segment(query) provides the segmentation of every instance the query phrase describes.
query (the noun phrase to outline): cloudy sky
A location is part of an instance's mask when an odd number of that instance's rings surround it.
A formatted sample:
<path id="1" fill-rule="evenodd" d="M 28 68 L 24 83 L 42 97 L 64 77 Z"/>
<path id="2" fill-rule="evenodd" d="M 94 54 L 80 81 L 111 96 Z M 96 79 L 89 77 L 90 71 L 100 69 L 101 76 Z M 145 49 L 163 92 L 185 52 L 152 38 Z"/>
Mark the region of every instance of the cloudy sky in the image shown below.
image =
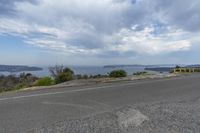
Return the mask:
<path id="1" fill-rule="evenodd" d="M 117 64 L 170 64 L 179 63 L 183 64 L 196 63 L 200 63 L 200 1 L 196 0 L 97 0 L 11 0 L 0 0 L 0 64 L 19 64 L 42 65 L 62 64 L 71 65 L 94 65 Z"/>

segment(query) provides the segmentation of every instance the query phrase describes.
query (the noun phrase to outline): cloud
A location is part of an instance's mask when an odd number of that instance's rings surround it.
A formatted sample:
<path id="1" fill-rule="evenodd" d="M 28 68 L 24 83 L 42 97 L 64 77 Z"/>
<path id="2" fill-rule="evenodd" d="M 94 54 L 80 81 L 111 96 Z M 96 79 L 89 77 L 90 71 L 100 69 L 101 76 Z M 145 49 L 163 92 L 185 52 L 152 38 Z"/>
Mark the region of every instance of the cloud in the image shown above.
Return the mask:
<path id="1" fill-rule="evenodd" d="M 36 4 L 38 2 L 35 0 L 1 0 L 0 3 L 0 15 L 4 15 L 4 16 L 8 15 L 12 15 L 15 14 L 16 10 L 15 9 L 15 4 L 19 2 L 26 2 L 24 1 L 29 2 L 33 4 Z"/>
<path id="2" fill-rule="evenodd" d="M 39 1 L 29 0 L 4 0 L 0 2 L 0 8 L 2 12 L 0 15 L 0 33 L 5 34 L 23 37 L 24 42 L 33 46 L 69 54 L 88 55 L 105 55 L 110 54 L 119 55 L 123 54 L 129 56 L 137 54 L 144 55 L 166 54 L 174 52 L 190 50 L 190 48 L 197 37 L 192 39 L 191 36 L 195 36 L 200 29 L 198 25 L 200 20 L 199 16 L 200 6 L 200 2 L 196 2 L 195 0 L 188 1 L 184 0 L 176 0 L 172 1 L 166 0 L 157 0 L 153 1 L 147 0 L 99 0 L 101 1 L 87 0 L 84 1 L 80 0 L 60 0 L 59 2 L 54 0 L 43 0 Z M 1 5 L 6 5 L 3 9 Z M 14 16 L 10 16 L 7 14 L 13 14 Z"/>
<path id="3" fill-rule="evenodd" d="M 189 50 L 193 43 L 189 40 L 185 40 L 181 37 L 189 34 L 186 32 L 175 30 L 168 31 L 168 32 L 157 35 L 154 34 L 156 28 L 152 27 L 147 27 L 143 29 L 145 30 L 137 31 L 135 26 L 131 29 L 123 29 L 119 32 L 111 36 L 111 42 L 118 39 L 118 43 L 114 45 L 115 44 L 111 44 L 109 48 L 113 51 L 117 51 L 120 53 L 128 53 L 132 52 L 133 53 L 137 53 L 141 55 L 144 54 L 154 55 L 159 54 L 163 54 L 173 52 L 181 51 L 185 51 Z"/>
<path id="4" fill-rule="evenodd" d="M 153 0 L 152 3 L 156 13 L 160 18 L 160 19 L 164 19 L 159 21 L 163 21 L 164 20 L 166 24 L 173 25 L 181 29 L 187 30 L 193 32 L 195 31 L 198 32 L 200 31 L 199 22 L 200 24 L 200 2 L 195 0 L 189 0 L 191 1 L 185 0 L 172 0 L 174 1 L 166 0 L 161 0 L 163 1 L 157 0 Z"/>

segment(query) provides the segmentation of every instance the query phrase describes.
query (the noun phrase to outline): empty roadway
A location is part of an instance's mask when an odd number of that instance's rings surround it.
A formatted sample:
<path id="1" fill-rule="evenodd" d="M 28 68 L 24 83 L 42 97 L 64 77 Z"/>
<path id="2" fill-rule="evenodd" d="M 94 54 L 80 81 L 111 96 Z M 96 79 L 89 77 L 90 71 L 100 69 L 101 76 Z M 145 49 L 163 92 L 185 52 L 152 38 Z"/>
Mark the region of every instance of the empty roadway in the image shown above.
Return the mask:
<path id="1" fill-rule="evenodd" d="M 199 131 L 198 127 L 200 122 L 200 113 L 198 113 L 198 109 L 191 109 L 190 105 L 194 104 L 197 108 L 199 103 L 196 103 L 200 97 L 200 75 L 196 74 L 191 75 L 160 79 L 151 79 L 132 81 L 127 81 L 111 83 L 105 83 L 87 86 L 65 87 L 27 91 L 5 93 L 0 95 L 0 133 L 11 133 L 34 132 L 71 132 L 69 133 L 78 132 L 125 132 L 138 131 L 145 132 L 138 129 L 145 125 L 147 127 L 143 128 L 146 132 L 151 132 L 150 129 L 154 132 L 161 132 L 162 127 L 166 129 L 162 131 L 171 132 L 171 128 L 175 132 L 182 132 L 183 127 L 187 126 L 185 119 L 189 117 L 194 118 L 194 124 L 190 127 L 184 129 L 186 132 L 190 130 L 193 131 Z M 120 127 L 121 119 L 115 118 L 119 116 L 119 111 L 123 112 L 123 109 L 132 110 L 137 114 L 137 111 L 146 117 L 137 118 L 142 122 L 138 125 L 133 123 L 131 128 L 131 123 L 126 127 Z M 163 127 L 164 126 L 170 125 L 171 118 L 167 121 L 168 116 L 172 111 L 175 119 L 177 116 L 177 122 L 175 127 Z M 159 113 L 158 109 L 161 109 L 158 119 L 162 121 L 158 127 L 155 126 L 154 114 Z M 168 112 L 163 116 L 163 108 L 167 108 Z M 175 111 L 180 109 L 185 110 L 185 113 L 180 112 Z M 100 124 L 94 125 L 97 120 Z M 106 124 L 105 120 L 111 122 Z M 61 124 L 62 128 L 57 129 Z M 130 110 L 127 115 L 131 115 Z M 91 126 L 97 126 L 92 129 Z M 166 118 L 166 122 L 162 120 Z M 113 122 L 118 122 L 117 123 L 110 124 Z M 58 123 L 58 127 L 54 126 Z M 197 116 L 192 116 L 193 113 Z M 183 121 L 181 117 L 185 118 Z M 178 103 L 175 106 L 174 103 Z M 67 125 L 71 123 L 71 126 Z M 184 116 L 184 114 L 188 115 Z M 117 120 L 110 120 L 115 119 Z"/>

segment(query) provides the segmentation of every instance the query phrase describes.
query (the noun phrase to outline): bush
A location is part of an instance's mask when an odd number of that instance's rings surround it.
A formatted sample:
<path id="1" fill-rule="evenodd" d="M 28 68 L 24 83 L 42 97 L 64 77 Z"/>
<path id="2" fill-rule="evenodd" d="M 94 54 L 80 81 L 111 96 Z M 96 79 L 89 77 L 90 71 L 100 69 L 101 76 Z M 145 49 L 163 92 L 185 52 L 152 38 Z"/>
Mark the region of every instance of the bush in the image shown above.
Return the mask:
<path id="1" fill-rule="evenodd" d="M 51 74 L 54 78 L 55 79 L 55 83 L 57 84 L 72 80 L 74 75 L 74 73 L 70 68 L 61 66 L 56 66 L 54 67 L 50 67 L 49 70 Z"/>
<path id="2" fill-rule="evenodd" d="M 68 81 L 72 80 L 73 78 L 73 77 L 72 73 L 68 72 L 65 72 L 58 74 L 56 78 L 55 79 L 56 84 L 62 83 Z"/>
<path id="3" fill-rule="evenodd" d="M 48 77 L 44 77 L 40 79 L 35 82 L 34 86 L 49 86 L 54 84 L 54 80 L 52 78 Z"/>
<path id="4" fill-rule="evenodd" d="M 0 76 L 0 92 L 2 92 L 16 90 L 32 86 L 33 84 L 38 78 L 29 73 L 28 74 L 24 73 L 22 73 L 18 76 L 14 75 L 2 76 Z"/>
<path id="5" fill-rule="evenodd" d="M 111 71 L 109 74 L 110 77 L 118 78 L 119 77 L 126 77 L 127 75 L 126 71 L 122 70 L 113 70 L 115 71 Z"/>
<path id="6" fill-rule="evenodd" d="M 74 72 L 69 68 L 67 67 L 63 69 L 64 74 L 65 73 L 69 73 L 68 72 L 72 74 L 73 76 Z"/>
<path id="7" fill-rule="evenodd" d="M 143 75 L 147 75 L 149 73 L 145 71 L 143 72 L 137 72 L 132 75 L 140 76 Z"/>
<path id="8" fill-rule="evenodd" d="M 13 90 L 18 90 L 24 88 L 29 87 L 28 83 L 24 82 L 21 82 L 19 83 L 15 86 L 11 89 Z"/>

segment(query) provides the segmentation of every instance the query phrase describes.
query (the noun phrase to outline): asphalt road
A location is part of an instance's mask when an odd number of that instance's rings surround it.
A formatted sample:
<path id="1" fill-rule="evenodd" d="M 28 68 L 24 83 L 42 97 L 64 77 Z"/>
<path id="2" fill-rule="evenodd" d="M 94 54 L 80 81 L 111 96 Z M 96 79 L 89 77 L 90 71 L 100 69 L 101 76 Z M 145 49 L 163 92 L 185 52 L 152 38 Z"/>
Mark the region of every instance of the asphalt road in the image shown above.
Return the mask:
<path id="1" fill-rule="evenodd" d="M 0 133 L 80 133 L 158 133 L 200 133 L 200 75 L 188 75 L 190 76 L 185 76 L 160 79 L 154 79 L 111 83 L 86 86 L 59 88 L 39 90 L 20 92 L 5 93 L 0 95 Z"/>

